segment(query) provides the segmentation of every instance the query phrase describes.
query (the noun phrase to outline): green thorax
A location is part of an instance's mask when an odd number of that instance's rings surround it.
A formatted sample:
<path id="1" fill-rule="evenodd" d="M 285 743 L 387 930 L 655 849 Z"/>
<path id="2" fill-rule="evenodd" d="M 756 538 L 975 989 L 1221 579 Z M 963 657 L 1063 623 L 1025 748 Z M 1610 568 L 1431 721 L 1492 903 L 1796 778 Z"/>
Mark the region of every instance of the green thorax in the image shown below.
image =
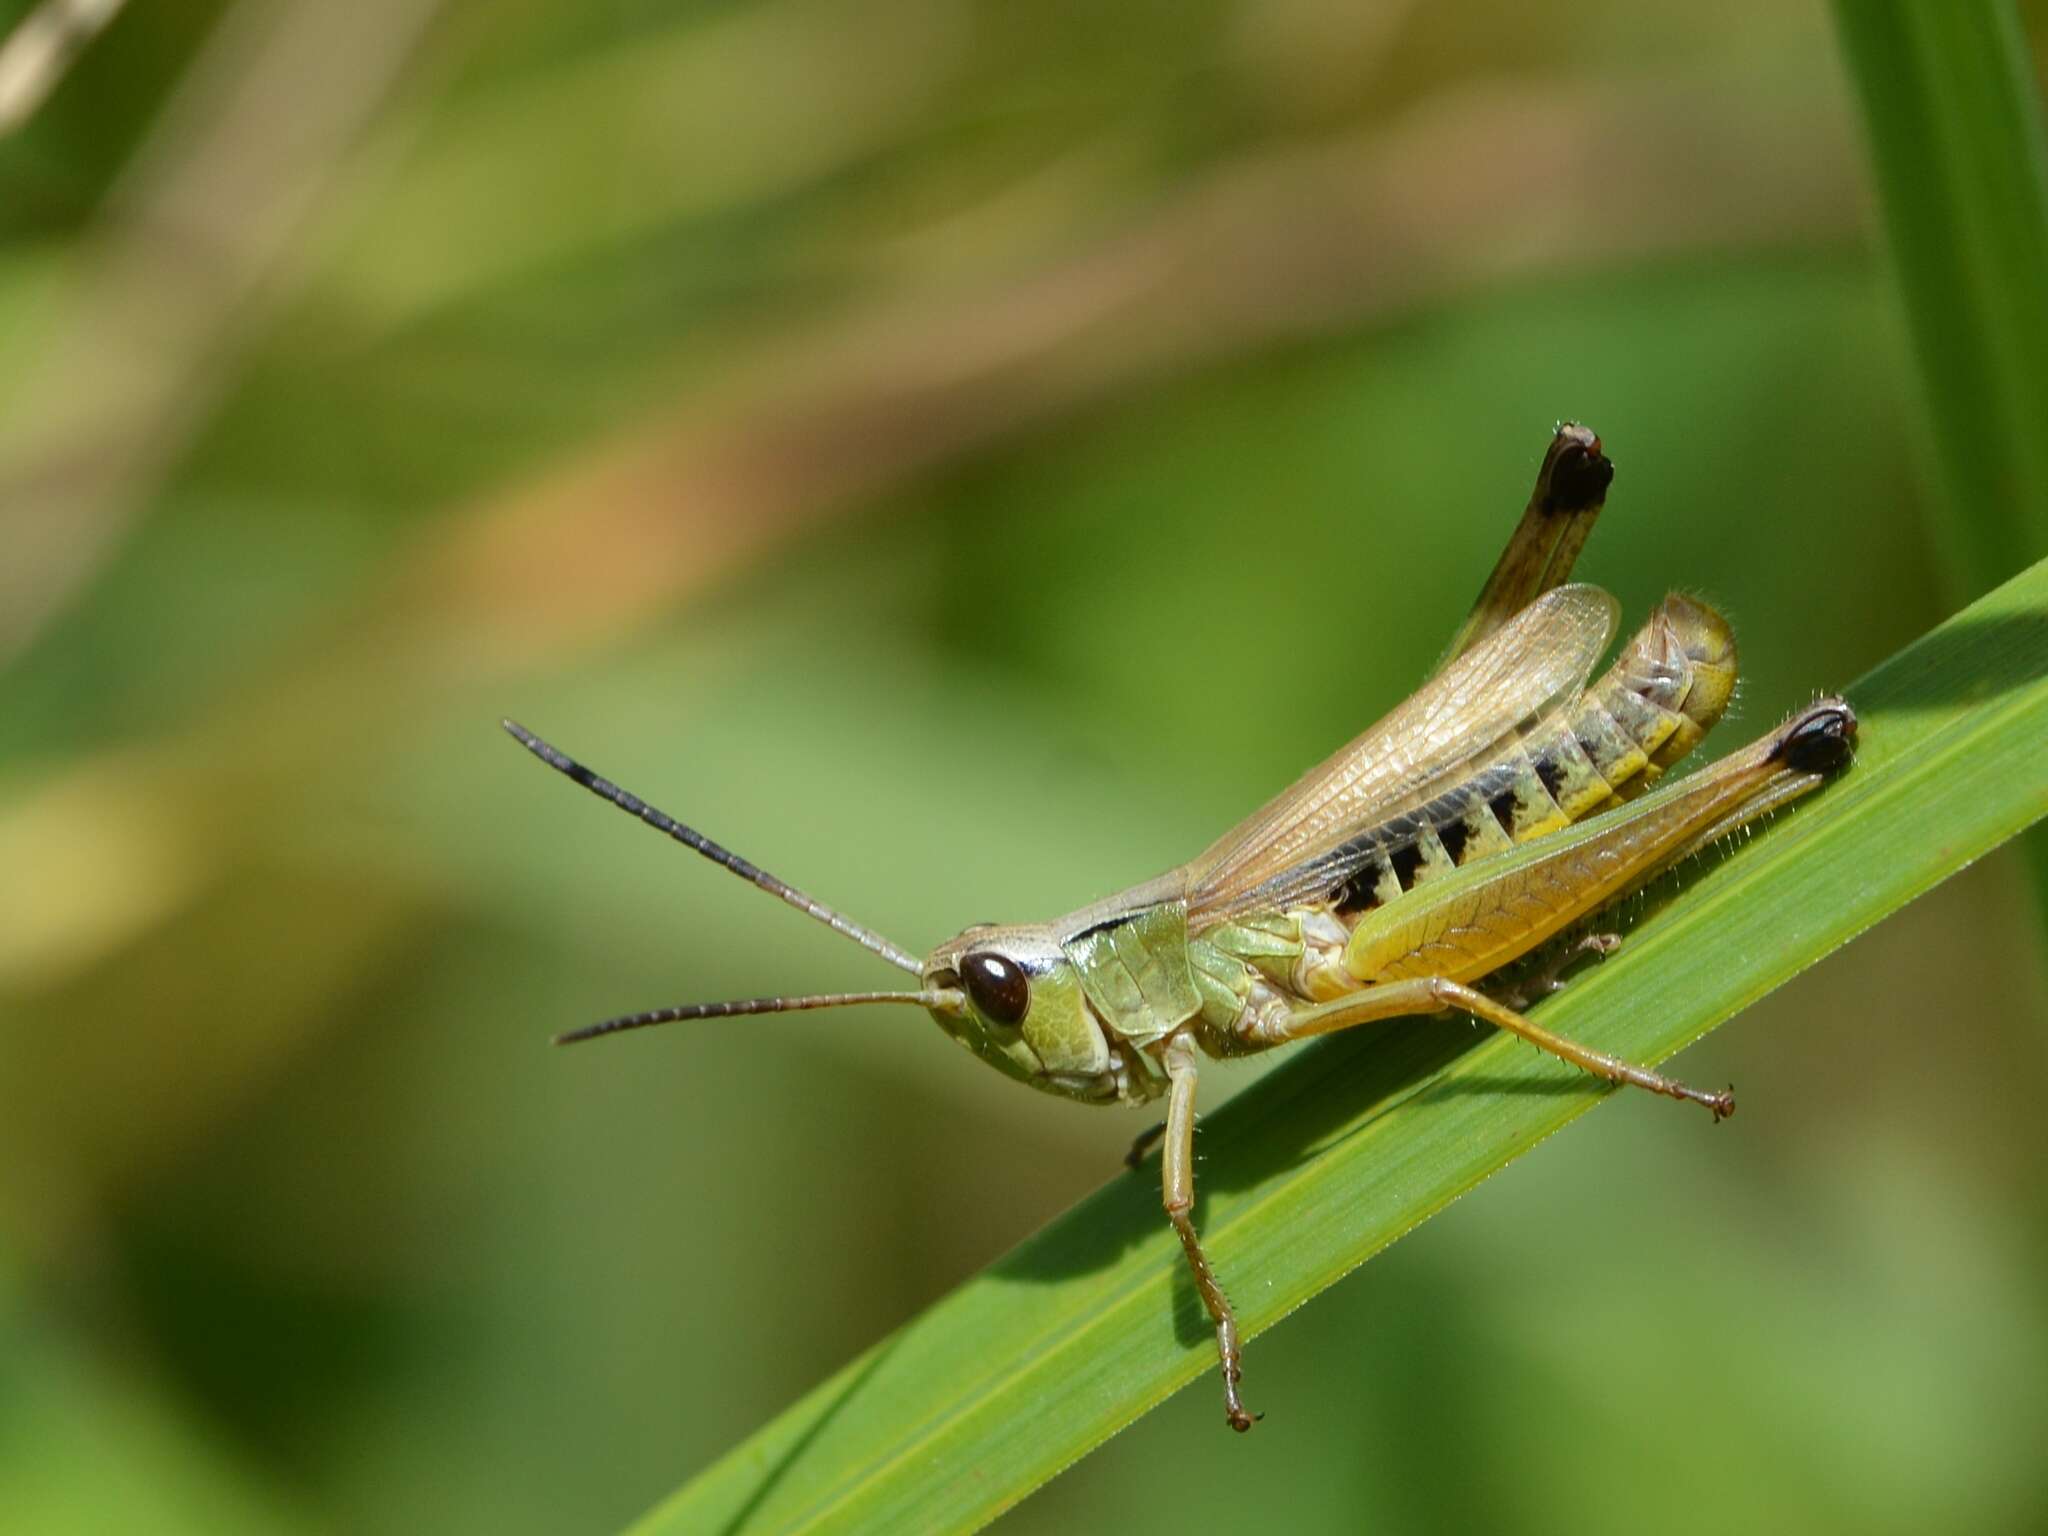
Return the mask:
<path id="1" fill-rule="evenodd" d="M 1178 899 L 1152 904 L 1088 928 L 1061 946 L 1079 974 L 1083 991 L 1101 1022 L 1131 1044 L 1142 1047 L 1159 1041 L 1202 1010 L 1204 1000 L 1197 988 L 1190 961 L 1186 903 Z"/>

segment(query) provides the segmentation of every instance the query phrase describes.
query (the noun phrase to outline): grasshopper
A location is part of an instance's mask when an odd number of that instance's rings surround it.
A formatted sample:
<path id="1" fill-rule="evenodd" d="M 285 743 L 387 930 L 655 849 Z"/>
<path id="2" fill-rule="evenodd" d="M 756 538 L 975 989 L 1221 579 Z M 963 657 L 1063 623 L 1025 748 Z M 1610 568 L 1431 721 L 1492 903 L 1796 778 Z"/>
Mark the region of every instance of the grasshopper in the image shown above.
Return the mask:
<path id="1" fill-rule="evenodd" d="M 1084 1104 L 1142 1105 L 1165 1098 L 1165 1121 L 1133 1144 L 1131 1166 L 1161 1142 L 1163 1204 L 1215 1333 L 1228 1425 L 1247 1431 L 1237 1321 L 1192 1220 L 1195 1104 L 1202 1059 L 1236 1057 L 1400 1016 L 1462 1014 L 1508 1031 L 1599 1078 L 1705 1106 L 1717 1121 L 1734 1111 L 1733 1092 L 1707 1092 L 1557 1035 L 1526 1015 L 1524 997 L 1554 988 L 1564 967 L 1620 942 L 1593 929 L 1596 917 L 1676 862 L 1815 788 L 1849 762 L 1858 723 L 1845 700 L 1825 697 L 1714 766 L 1645 794 L 1720 719 L 1735 689 L 1737 652 L 1729 625 L 1701 601 L 1668 596 L 1598 681 L 1587 681 L 1614 634 L 1619 605 L 1598 588 L 1566 581 L 1604 500 L 1614 470 L 1591 431 L 1569 422 L 1556 430 L 1522 519 L 1444 658 L 1422 689 L 1184 866 L 1049 922 L 972 926 L 919 958 L 595 774 L 515 723 L 504 725 L 531 753 L 608 801 L 826 924 L 917 979 L 915 989 L 699 1003 L 618 1017 L 557 1036 L 562 1044 L 669 1022 L 876 1003 L 923 1006 L 946 1034 L 1011 1079 Z"/>

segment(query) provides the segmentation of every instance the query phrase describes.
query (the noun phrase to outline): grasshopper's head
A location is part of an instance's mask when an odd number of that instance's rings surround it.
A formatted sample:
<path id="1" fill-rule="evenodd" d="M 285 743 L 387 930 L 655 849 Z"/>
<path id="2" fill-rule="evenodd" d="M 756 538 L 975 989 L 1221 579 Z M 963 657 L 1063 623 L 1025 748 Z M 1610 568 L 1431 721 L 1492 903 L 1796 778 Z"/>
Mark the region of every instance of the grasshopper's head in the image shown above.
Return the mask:
<path id="1" fill-rule="evenodd" d="M 1048 928 L 1037 925 L 978 925 L 940 946 L 924 963 L 920 976 L 928 993 L 948 1000 L 930 1006 L 930 1013 L 948 1035 L 1006 1075 L 1047 1092 L 1088 1102 L 1112 1102 L 1118 1098 L 1118 1079 L 1108 1036 L 1083 993 L 1077 971 Z"/>
<path id="2" fill-rule="evenodd" d="M 852 992 L 687 1004 L 616 1017 L 556 1036 L 560 1044 L 672 1022 L 880 1003 L 913 1004 L 926 1008 L 947 1033 L 1005 1074 L 1048 1092 L 1089 1102 L 1113 1102 L 1119 1097 L 1120 1073 L 1106 1033 L 1085 998 L 1078 976 L 1049 928 L 1041 926 L 973 927 L 940 947 L 922 964 L 904 949 L 647 804 L 509 720 L 505 728 L 536 757 L 607 801 L 816 919 L 921 981 L 918 990 Z"/>

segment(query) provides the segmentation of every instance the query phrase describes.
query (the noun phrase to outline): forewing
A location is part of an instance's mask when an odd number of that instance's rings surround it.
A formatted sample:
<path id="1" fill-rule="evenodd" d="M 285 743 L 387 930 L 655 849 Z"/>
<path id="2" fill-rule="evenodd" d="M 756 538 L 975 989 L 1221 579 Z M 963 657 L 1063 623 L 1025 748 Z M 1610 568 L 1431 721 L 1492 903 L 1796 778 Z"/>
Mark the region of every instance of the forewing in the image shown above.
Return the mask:
<path id="1" fill-rule="evenodd" d="M 1575 583 L 1550 590 L 1442 671 L 1376 724 L 1234 828 L 1184 870 L 1191 920 L 1231 911 L 1245 895 L 1336 847 L 1362 829 L 1386 822 L 1426 801 L 1459 771 L 1486 765 L 1559 703 L 1580 691 L 1615 631 L 1619 605 L 1596 587 Z"/>

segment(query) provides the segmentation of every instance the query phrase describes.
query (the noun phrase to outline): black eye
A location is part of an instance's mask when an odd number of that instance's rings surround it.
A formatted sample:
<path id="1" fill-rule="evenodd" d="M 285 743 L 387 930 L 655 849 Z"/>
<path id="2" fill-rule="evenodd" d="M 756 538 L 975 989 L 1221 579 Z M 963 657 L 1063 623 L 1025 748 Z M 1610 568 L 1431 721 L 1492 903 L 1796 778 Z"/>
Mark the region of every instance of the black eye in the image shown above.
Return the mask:
<path id="1" fill-rule="evenodd" d="M 961 978 L 974 1004 L 989 1020 L 1008 1025 L 1020 1024 L 1028 1011 L 1030 999 L 1029 980 L 1020 966 L 1002 955 L 990 952 L 968 954 L 960 962 Z"/>

